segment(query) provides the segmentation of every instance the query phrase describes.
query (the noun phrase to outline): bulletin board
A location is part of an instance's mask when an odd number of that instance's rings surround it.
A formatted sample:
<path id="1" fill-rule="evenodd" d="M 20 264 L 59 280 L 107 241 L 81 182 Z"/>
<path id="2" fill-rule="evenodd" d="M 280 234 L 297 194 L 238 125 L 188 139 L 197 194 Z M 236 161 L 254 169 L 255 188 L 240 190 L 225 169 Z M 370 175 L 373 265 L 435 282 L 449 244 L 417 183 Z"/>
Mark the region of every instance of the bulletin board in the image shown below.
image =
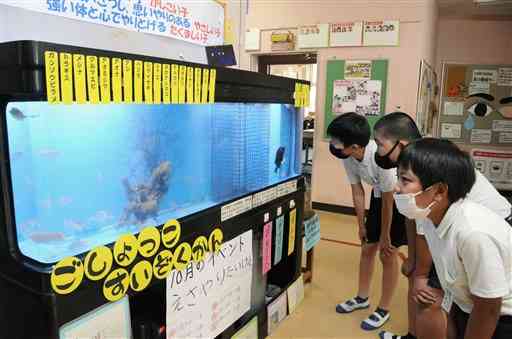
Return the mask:
<path id="1" fill-rule="evenodd" d="M 512 190 L 512 65 L 487 65 L 444 63 L 443 68 L 443 76 L 439 111 L 440 111 L 437 135 L 458 143 L 471 154 L 475 162 L 475 167 L 485 175 L 496 188 L 504 190 Z"/>
<path id="2" fill-rule="evenodd" d="M 416 121 L 418 128 L 423 136 L 433 136 L 435 129 L 437 125 L 438 113 L 437 103 L 435 99 L 436 95 L 437 80 L 437 76 L 431 65 L 424 60 L 422 60 L 420 65 L 419 80 L 418 95 L 416 113 Z"/>
<path id="3" fill-rule="evenodd" d="M 372 128 L 375 123 L 382 115 L 385 109 L 386 105 L 388 70 L 388 60 L 371 60 L 367 61 L 347 60 L 331 60 L 327 62 L 326 88 L 326 92 L 324 112 L 324 138 L 327 138 L 327 128 L 331 121 L 337 116 L 343 113 L 343 110 L 337 109 L 335 103 L 336 92 L 345 85 L 341 80 L 346 80 L 347 85 L 351 80 L 361 86 L 367 85 L 366 89 L 373 88 L 377 88 L 380 95 L 378 99 L 378 107 L 374 110 L 363 112 L 360 113 L 366 116 Z M 362 67 L 365 63 L 369 63 L 369 67 Z M 354 72 L 358 67 L 361 72 Z"/>
<path id="4" fill-rule="evenodd" d="M 497 65 L 451 64 L 445 63 L 443 67 L 442 93 L 440 103 L 440 114 L 438 126 L 438 136 L 469 146 L 512 147 L 512 65 Z"/>

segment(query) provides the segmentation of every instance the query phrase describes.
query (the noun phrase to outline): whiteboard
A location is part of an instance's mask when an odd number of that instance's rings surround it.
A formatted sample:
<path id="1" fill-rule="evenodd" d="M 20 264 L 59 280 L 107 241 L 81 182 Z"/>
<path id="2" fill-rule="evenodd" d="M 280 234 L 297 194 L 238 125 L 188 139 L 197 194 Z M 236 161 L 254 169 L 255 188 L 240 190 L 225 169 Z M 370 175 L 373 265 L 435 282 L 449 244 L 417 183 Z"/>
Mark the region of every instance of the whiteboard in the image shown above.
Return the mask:
<path id="1" fill-rule="evenodd" d="M 208 64 L 204 47 L 184 41 L 148 34 L 142 33 L 75 20 L 27 10 L 0 4 L 0 42 L 4 42 L 20 40 L 32 40 L 41 41 L 93 48 L 172 59 L 181 60 L 203 64 Z"/>

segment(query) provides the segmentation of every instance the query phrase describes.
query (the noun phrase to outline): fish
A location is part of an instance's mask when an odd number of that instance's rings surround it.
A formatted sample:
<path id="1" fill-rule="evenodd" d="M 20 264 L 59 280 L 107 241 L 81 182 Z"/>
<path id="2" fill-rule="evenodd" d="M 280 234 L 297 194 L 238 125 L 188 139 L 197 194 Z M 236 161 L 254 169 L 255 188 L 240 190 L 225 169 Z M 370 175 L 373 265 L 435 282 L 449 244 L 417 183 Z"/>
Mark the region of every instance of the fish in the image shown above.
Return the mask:
<path id="1" fill-rule="evenodd" d="M 59 198 L 59 204 L 62 208 L 63 207 L 70 205 L 73 201 L 73 199 L 71 197 L 67 196 L 63 196 Z"/>
<path id="2" fill-rule="evenodd" d="M 23 120 L 27 118 L 35 118 L 40 116 L 38 115 L 26 115 L 19 109 L 15 107 L 12 107 L 9 112 L 14 119 L 19 120 Z"/>
<path id="3" fill-rule="evenodd" d="M 63 233 L 61 232 L 36 232 L 29 235 L 29 238 L 33 241 L 37 243 L 45 243 L 61 241 L 65 238 Z"/>
<path id="4" fill-rule="evenodd" d="M 277 152 L 276 150 L 275 161 L 275 173 L 277 173 L 281 167 L 284 161 L 285 147 L 282 146 L 278 148 Z"/>
<path id="5" fill-rule="evenodd" d="M 67 219 L 64 221 L 64 225 L 73 229 L 77 231 L 80 231 L 84 229 L 84 224 L 75 220 L 71 219 Z"/>
<path id="6" fill-rule="evenodd" d="M 42 149 L 40 150 L 39 150 L 38 154 L 41 156 L 54 159 L 62 154 L 57 150 L 53 149 Z"/>

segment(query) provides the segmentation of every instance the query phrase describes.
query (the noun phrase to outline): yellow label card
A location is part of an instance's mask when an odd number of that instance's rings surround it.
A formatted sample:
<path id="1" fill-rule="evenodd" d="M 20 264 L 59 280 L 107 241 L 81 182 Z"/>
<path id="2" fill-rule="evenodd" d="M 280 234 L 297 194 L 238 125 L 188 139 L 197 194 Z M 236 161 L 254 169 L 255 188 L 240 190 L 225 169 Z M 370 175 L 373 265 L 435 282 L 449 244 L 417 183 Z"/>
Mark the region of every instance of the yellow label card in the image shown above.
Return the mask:
<path id="1" fill-rule="evenodd" d="M 191 104 L 194 103 L 194 68 L 192 67 L 187 67 L 187 103 Z"/>
<path id="2" fill-rule="evenodd" d="M 170 68 L 171 68 L 169 64 L 164 64 L 162 68 L 162 79 L 163 99 L 163 103 L 166 104 L 170 104 L 171 100 L 171 87 L 170 76 L 171 78 Z"/>
<path id="3" fill-rule="evenodd" d="M 178 103 L 185 103 L 186 86 L 187 68 L 186 66 L 180 64 L 179 69 L 179 94 Z"/>
<path id="4" fill-rule="evenodd" d="M 154 103 L 156 104 L 160 104 L 161 102 L 162 90 L 162 64 L 156 63 L 154 63 L 153 68 L 153 95 Z"/>
<path id="5" fill-rule="evenodd" d="M 202 86 L 201 79 L 202 72 L 201 68 L 195 68 L 194 81 L 194 103 L 199 104 L 201 103 L 201 84 Z"/>
<path id="6" fill-rule="evenodd" d="M 60 75 L 61 84 L 62 98 L 62 102 L 66 104 L 73 104 L 73 83 L 72 60 L 72 55 L 68 53 L 60 53 L 59 58 L 60 56 L 60 69 L 61 77 Z"/>
<path id="7" fill-rule="evenodd" d="M 208 98 L 209 78 L 209 70 L 207 69 L 203 69 L 202 85 L 201 102 L 202 104 L 206 104 L 208 102 Z"/>
<path id="8" fill-rule="evenodd" d="M 134 84 L 135 102 L 138 103 L 143 103 L 143 93 L 142 89 L 143 85 L 143 65 L 142 61 L 136 60 L 134 64 Z"/>
<path id="9" fill-rule="evenodd" d="M 153 81 L 153 64 L 150 62 L 144 62 L 144 95 L 145 103 L 148 104 L 152 104 L 153 102 L 153 85 L 152 87 Z"/>
<path id="10" fill-rule="evenodd" d="M 48 102 L 52 104 L 60 102 L 60 95 L 59 72 L 59 67 L 58 52 L 45 51 L 45 73 L 46 77 L 47 97 Z"/>
<path id="11" fill-rule="evenodd" d="M 133 65 L 132 60 L 123 60 L 123 89 L 124 101 L 125 103 L 129 103 L 133 102 Z"/>
<path id="12" fill-rule="evenodd" d="M 86 72 L 85 57 L 84 55 L 74 54 L 73 57 L 73 64 L 74 80 L 75 94 L 76 102 L 80 104 L 85 104 L 87 100 L 86 81 Z"/>
<path id="13" fill-rule="evenodd" d="M 112 82 L 113 102 L 116 103 L 121 103 L 122 101 L 122 60 L 119 58 L 113 58 L 112 61 Z"/>
<path id="14" fill-rule="evenodd" d="M 110 103 L 111 99 L 110 81 L 110 59 L 107 57 L 99 57 L 100 71 L 100 86 L 101 102 L 107 104 L 105 103 Z"/>
<path id="15" fill-rule="evenodd" d="M 174 105 L 175 104 L 179 102 L 179 66 L 174 64 L 171 67 L 171 101 Z"/>
<path id="16" fill-rule="evenodd" d="M 209 103 L 214 103 L 215 101 L 215 95 L 216 77 L 216 69 L 211 69 L 210 71 L 210 75 L 209 94 Z"/>
<path id="17" fill-rule="evenodd" d="M 86 56 L 87 76 L 87 84 L 88 88 L 89 102 L 93 104 L 99 104 L 99 90 L 98 69 L 97 56 Z"/>

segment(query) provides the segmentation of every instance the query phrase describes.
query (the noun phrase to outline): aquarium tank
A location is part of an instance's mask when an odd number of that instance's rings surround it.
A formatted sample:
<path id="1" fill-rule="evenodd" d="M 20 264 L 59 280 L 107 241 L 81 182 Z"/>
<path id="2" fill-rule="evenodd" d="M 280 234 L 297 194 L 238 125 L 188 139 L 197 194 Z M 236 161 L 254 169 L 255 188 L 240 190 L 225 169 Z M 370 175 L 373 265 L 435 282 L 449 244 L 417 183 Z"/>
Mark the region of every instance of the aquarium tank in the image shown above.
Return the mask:
<path id="1" fill-rule="evenodd" d="M 219 103 L 208 105 L 148 105 L 126 104 L 92 105 L 52 105 L 45 102 L 10 102 L 6 107 L 6 120 L 14 212 L 18 247 L 23 255 L 42 263 L 53 263 L 67 256 L 76 255 L 96 246 L 114 242 L 121 234 L 138 232 L 144 227 L 161 225 L 167 220 L 186 216 L 299 175 L 300 171 L 300 115 L 292 105 L 283 104 Z"/>

